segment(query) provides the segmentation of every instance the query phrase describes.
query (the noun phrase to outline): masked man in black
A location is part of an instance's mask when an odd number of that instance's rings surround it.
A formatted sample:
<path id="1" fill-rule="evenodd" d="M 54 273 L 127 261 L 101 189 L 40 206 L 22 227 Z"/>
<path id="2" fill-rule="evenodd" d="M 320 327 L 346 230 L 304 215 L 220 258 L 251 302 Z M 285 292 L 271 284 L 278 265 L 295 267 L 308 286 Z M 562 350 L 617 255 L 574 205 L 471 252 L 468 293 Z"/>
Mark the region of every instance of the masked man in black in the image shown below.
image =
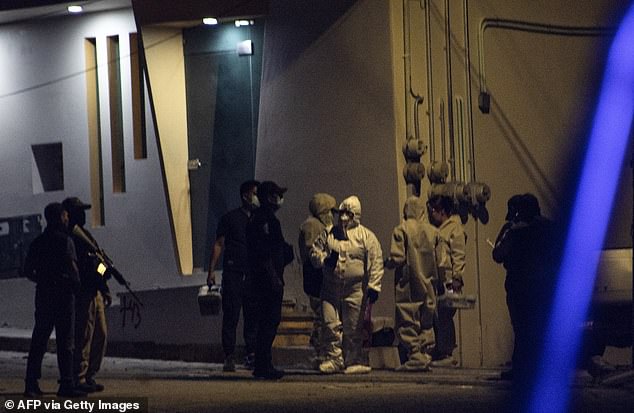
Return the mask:
<path id="1" fill-rule="evenodd" d="M 232 372 L 236 371 L 235 363 L 236 331 L 242 309 L 244 323 L 243 332 L 246 354 L 244 366 L 252 370 L 254 366 L 256 331 L 256 326 L 254 321 L 253 304 L 245 295 L 245 284 L 249 267 L 246 237 L 246 228 L 259 204 L 257 193 L 259 182 L 254 180 L 249 180 L 241 184 L 240 188 L 241 206 L 227 213 L 221 217 L 216 233 L 216 239 L 213 245 L 208 272 L 207 283 L 211 288 L 216 282 L 214 272 L 223 251 L 222 296 L 222 345 L 225 356 L 223 371 Z"/>
<path id="2" fill-rule="evenodd" d="M 253 374 L 255 378 L 273 380 L 281 379 L 284 372 L 273 367 L 271 350 L 281 318 L 281 312 L 284 284 L 283 277 L 284 267 L 293 260 L 292 248 L 284 239 L 280 223 L 275 214 L 283 202 L 283 195 L 287 189 L 280 187 L 272 181 L 264 181 L 258 188 L 258 196 L 261 206 L 255 212 L 247 227 L 247 242 L 250 268 L 247 280 L 247 294 L 255 305 L 257 317 L 257 334 L 255 354 L 255 366 Z"/>
<path id="3" fill-rule="evenodd" d="M 57 357 L 60 375 L 57 395 L 61 397 L 79 397 L 87 395 L 74 387 L 72 362 L 73 362 L 74 339 L 75 295 L 80 285 L 75 247 L 68 231 L 68 213 L 60 203 L 52 203 L 46 206 L 44 213 L 47 224 L 45 231 L 33 241 L 29 248 L 24 267 L 24 275 L 36 283 L 35 308 L 35 323 L 30 346 L 27 364 L 24 397 L 40 397 L 44 394 L 39 387 L 38 381 L 41 377 L 41 368 L 44 355 L 46 351 L 49 338 L 54 328 L 56 333 Z"/>

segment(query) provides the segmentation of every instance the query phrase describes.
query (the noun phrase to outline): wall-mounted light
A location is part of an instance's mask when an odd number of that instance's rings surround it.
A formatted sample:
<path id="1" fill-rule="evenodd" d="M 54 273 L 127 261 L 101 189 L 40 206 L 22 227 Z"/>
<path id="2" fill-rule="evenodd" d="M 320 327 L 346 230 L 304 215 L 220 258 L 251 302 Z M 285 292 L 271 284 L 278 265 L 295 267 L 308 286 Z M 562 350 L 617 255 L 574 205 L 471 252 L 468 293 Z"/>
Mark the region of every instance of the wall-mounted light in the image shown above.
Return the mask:
<path id="1" fill-rule="evenodd" d="M 70 5 L 72 6 L 68 6 L 67 10 L 71 13 L 81 13 L 83 10 L 82 6 L 78 5 Z"/>
<path id="2" fill-rule="evenodd" d="M 253 25 L 255 21 L 251 20 L 235 20 L 235 25 L 236 27 Z"/>
<path id="3" fill-rule="evenodd" d="M 239 56 L 248 56 L 253 55 L 253 42 L 250 40 L 247 40 L 237 43 L 236 50 Z"/>
<path id="4" fill-rule="evenodd" d="M 218 24 L 218 20 L 216 18 L 210 17 L 205 17 L 207 18 L 203 18 L 203 23 L 206 25 L 216 25 Z"/>

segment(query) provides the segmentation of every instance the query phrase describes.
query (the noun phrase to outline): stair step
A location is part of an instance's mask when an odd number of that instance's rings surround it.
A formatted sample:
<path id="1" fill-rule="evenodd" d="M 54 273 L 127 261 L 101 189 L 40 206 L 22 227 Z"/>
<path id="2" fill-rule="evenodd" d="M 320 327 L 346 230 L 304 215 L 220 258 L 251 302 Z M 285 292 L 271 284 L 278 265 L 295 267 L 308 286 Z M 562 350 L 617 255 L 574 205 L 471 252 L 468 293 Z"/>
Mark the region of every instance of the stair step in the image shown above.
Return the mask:
<path id="1" fill-rule="evenodd" d="M 283 326 L 291 328 L 310 329 L 312 329 L 313 325 L 313 321 L 297 321 L 285 320 L 283 319 L 280 324 L 280 326 Z"/>
<path id="2" fill-rule="evenodd" d="M 306 335 L 310 336 L 312 332 L 312 329 L 302 328 L 297 328 L 287 327 L 280 325 L 277 330 L 277 334 L 292 335 Z"/>
<path id="3" fill-rule="evenodd" d="M 296 320 L 311 321 L 311 322 L 315 319 L 315 315 L 311 313 L 295 312 L 288 312 L 286 313 L 282 312 L 282 317 L 283 319 Z"/>
<path id="4" fill-rule="evenodd" d="M 309 345 L 310 341 L 310 336 L 303 334 L 285 334 L 278 331 L 278 332 L 273 343 L 273 347 L 304 347 Z"/>

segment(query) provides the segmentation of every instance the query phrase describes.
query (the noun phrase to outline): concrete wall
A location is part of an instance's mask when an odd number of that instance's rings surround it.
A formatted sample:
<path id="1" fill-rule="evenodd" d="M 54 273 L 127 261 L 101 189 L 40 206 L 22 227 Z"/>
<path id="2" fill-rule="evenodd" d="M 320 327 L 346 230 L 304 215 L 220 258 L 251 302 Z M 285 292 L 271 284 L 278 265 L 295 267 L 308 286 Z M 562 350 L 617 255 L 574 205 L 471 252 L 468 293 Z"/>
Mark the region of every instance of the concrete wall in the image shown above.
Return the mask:
<path id="1" fill-rule="evenodd" d="M 296 6 L 297 18 L 285 20 L 274 13 L 282 13 L 283 7 L 273 4 L 270 20 L 278 25 L 266 23 L 264 65 L 256 163 L 256 178 L 262 180 L 270 179 L 289 189 L 285 196 L 285 203 L 278 213 L 287 241 L 297 246 L 298 227 L 309 214 L 308 203 L 315 192 L 330 192 L 339 202 L 353 193 L 360 198 L 362 206 L 361 222 L 375 232 L 385 252 L 389 247 L 389 239 L 393 226 L 399 222 L 399 186 L 401 181 L 397 167 L 398 154 L 392 78 L 393 61 L 388 2 L 378 0 L 358 1 L 339 18 L 328 26 L 319 37 L 291 52 L 266 40 L 284 37 L 279 33 L 296 34 L 300 44 L 307 31 L 313 30 L 306 16 L 312 15 L 314 5 L 307 1 Z M 302 289 L 300 264 L 296 261 L 285 270 L 286 283 L 285 296 L 307 301 Z M 383 284 L 384 291 L 375 312 L 392 315 L 393 311 L 393 282 L 389 273 Z"/>
<path id="2" fill-rule="evenodd" d="M 401 27 L 411 26 L 412 90 L 425 98 L 421 113 L 421 129 L 426 140 L 433 129 L 436 160 L 442 157 L 444 143 L 447 160 L 454 169 L 455 180 L 486 182 L 494 194 L 487 205 L 489 219 L 488 224 L 471 216 L 465 227 L 468 233 L 466 283 L 466 292 L 478 294 L 478 305 L 474 311 L 463 311 L 458 318 L 459 353 L 465 366 L 497 366 L 509 362 L 512 348 L 512 336 L 503 286 L 504 269 L 492 261 L 487 239 L 494 240 L 505 216 L 507 198 L 516 193 L 531 192 L 539 197 L 544 215 L 563 220 L 572 188 L 568 187 L 577 157 L 583 147 L 602 70 L 602 64 L 609 42 L 609 36 L 592 36 L 579 37 L 532 33 L 489 27 L 482 36 L 481 21 L 490 18 L 573 27 L 609 28 L 617 26 L 621 7 L 613 2 L 593 2 L 579 9 L 577 2 L 567 1 L 550 2 L 433 0 L 428 2 L 405 2 L 410 17 Z M 478 95 L 480 90 L 481 59 L 485 72 L 487 89 L 491 96 L 491 112 L 485 115 L 478 108 Z M 451 69 L 446 56 L 446 12 L 449 16 Z M 453 119 L 448 112 L 448 78 L 452 81 Z M 456 153 L 450 153 L 450 122 L 453 122 Z M 427 11 L 429 15 L 429 66 L 426 49 Z M 467 85 L 467 39 L 470 62 L 470 91 Z M 460 136 L 458 119 L 464 117 L 464 135 Z M 409 117 L 413 120 L 413 98 L 409 97 Z M 473 135 L 475 154 L 469 152 L 469 138 Z M 631 211 L 631 200 L 616 209 Z M 464 101 L 464 109 L 459 111 L 456 98 Z M 430 160 L 431 152 L 422 157 L 426 166 Z M 462 147 L 467 161 L 461 162 Z M 402 10 L 402 4 L 394 4 L 393 8 Z"/>
<path id="3" fill-rule="evenodd" d="M 498 366 L 508 363 L 512 347 L 512 334 L 505 301 L 503 268 L 492 261 L 486 240 L 495 238 L 505 216 L 507 199 L 515 193 L 534 192 L 540 199 L 545 215 L 562 220 L 572 188 L 568 185 L 591 118 L 609 37 L 601 34 L 578 37 L 489 28 L 484 33 L 484 50 L 478 44 L 481 23 L 485 17 L 563 26 L 601 28 L 616 28 L 623 5 L 603 0 L 580 8 L 575 1 L 546 2 L 433 0 L 429 2 L 360 0 L 311 42 L 302 44 L 313 27 L 305 24 L 307 15 L 316 15 L 310 2 L 295 7 L 298 23 L 276 19 L 285 1 L 273 1 L 265 39 L 279 39 L 279 32 L 293 28 L 301 48 L 290 53 L 272 42 L 266 45 L 256 172 L 258 179 L 273 179 L 290 188 L 279 214 L 287 240 L 295 241 L 299 224 L 307 213 L 307 202 L 315 191 L 331 192 L 339 199 L 353 192 L 359 195 L 364 207 L 363 222 L 375 231 L 386 251 L 392 226 L 398 224 L 402 202 L 412 188 L 406 188 L 400 175 L 404 157 L 399 152 L 404 139 L 415 134 L 413 94 L 424 97 L 419 110 L 421 136 L 437 160 L 446 160 L 451 166 L 450 180 L 486 182 L 494 193 L 481 220 L 471 216 L 465 226 L 468 236 L 467 251 L 466 292 L 478 295 L 477 309 L 457 315 L 459 347 L 456 353 L 464 366 Z M 492 103 L 489 115 L 478 110 L 480 58 L 484 63 L 487 90 Z M 297 263 L 288 269 L 286 295 L 306 300 L 301 291 L 300 272 Z M 391 272 L 387 273 L 377 312 L 392 316 L 393 306 Z M 446 12 L 449 16 L 450 64 L 445 53 L 447 47 Z M 411 92 L 406 88 L 410 76 L 404 65 L 411 61 Z M 428 169 L 432 156 L 430 150 L 421 159 Z M 470 80 L 466 61 L 467 37 L 470 62 Z M 453 132 L 455 151 L 451 153 L 450 128 Z M 430 184 L 425 178 L 422 193 L 426 195 Z M 429 19 L 429 53 L 425 44 Z M 629 203 L 616 210 L 631 210 L 631 195 Z M 475 151 L 471 154 L 471 135 Z"/>
<path id="4" fill-rule="evenodd" d="M 97 39 L 104 187 L 105 226 L 90 229 L 94 235 L 135 289 L 148 289 L 203 282 L 202 278 L 185 280 L 180 277 L 171 232 L 158 152 L 151 113 L 146 114 L 148 159 L 133 160 L 128 33 L 137 31 L 131 9 L 110 12 L 43 20 L 30 23 L 3 25 L 0 31 L 0 56 L 2 63 L 0 70 L 0 169 L 0 217 L 41 213 L 48 202 L 59 201 L 68 196 L 78 196 L 86 201 L 90 200 L 89 160 L 84 47 L 84 38 L 92 37 Z M 127 189 L 125 193 L 112 193 L 107 73 L 106 36 L 120 34 L 124 135 Z M 63 142 L 64 190 L 34 194 L 32 186 L 30 144 Z M 0 323 L 15 327 L 30 327 L 32 323 L 34 286 L 24 279 L 0 280 Z M 112 280 L 110 284 L 114 292 L 123 290 Z"/>

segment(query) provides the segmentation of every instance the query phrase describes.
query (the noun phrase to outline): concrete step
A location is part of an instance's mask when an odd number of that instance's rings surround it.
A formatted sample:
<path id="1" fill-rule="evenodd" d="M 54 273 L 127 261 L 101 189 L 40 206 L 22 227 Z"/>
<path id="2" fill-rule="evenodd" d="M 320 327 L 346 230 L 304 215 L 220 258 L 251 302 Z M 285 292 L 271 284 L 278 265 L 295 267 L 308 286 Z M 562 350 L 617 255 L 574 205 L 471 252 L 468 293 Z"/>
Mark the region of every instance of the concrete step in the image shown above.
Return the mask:
<path id="1" fill-rule="evenodd" d="M 278 331 L 281 329 L 295 330 L 302 331 L 312 331 L 313 323 L 312 321 L 307 322 L 301 321 L 302 322 L 291 321 L 285 320 L 283 319 L 280 324 Z"/>
<path id="2" fill-rule="evenodd" d="M 273 343 L 273 347 L 302 347 L 310 345 L 310 335 L 302 334 L 286 334 L 278 332 Z"/>
<path id="3" fill-rule="evenodd" d="M 301 346 L 295 345 L 297 346 L 274 346 L 272 350 L 272 356 L 274 365 L 284 367 L 311 369 L 311 360 L 314 356 L 314 352 L 313 348 L 307 345 Z"/>
<path id="4" fill-rule="evenodd" d="M 294 303 L 285 301 L 283 304 L 282 318 L 273 346 L 277 348 L 285 348 L 308 347 L 313 327 L 314 315 L 312 312 L 308 312 L 303 309 L 297 308 Z"/>

